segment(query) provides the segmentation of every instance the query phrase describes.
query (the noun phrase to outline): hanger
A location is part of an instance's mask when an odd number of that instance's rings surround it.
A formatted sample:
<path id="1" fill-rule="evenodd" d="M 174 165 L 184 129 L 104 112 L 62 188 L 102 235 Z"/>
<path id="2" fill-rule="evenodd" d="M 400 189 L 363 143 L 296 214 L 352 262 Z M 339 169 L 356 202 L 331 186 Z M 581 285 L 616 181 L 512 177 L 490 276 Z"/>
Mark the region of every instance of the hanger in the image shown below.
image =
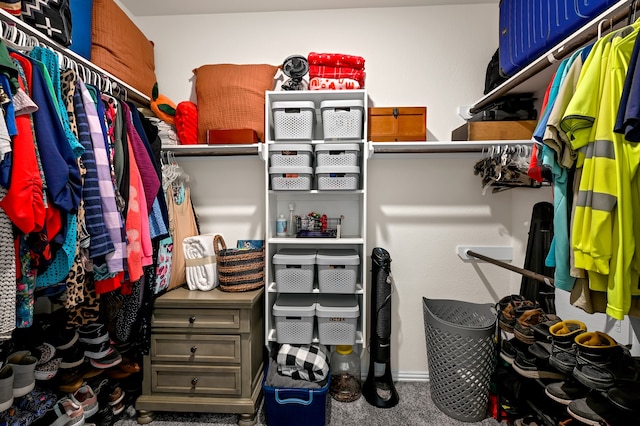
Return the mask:
<path id="1" fill-rule="evenodd" d="M 631 25 L 635 21 L 636 17 L 636 5 L 637 1 L 635 0 L 631 0 L 629 8 L 628 15 L 627 25 Z"/>

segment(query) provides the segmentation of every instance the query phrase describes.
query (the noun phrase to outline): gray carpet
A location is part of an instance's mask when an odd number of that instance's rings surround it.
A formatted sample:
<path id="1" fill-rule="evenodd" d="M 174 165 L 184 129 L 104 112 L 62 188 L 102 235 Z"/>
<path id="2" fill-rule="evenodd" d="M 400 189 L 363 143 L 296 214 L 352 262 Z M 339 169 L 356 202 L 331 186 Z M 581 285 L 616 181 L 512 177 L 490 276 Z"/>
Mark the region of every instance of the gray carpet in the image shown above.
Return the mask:
<path id="1" fill-rule="evenodd" d="M 487 418 L 479 422 L 464 422 L 456 420 L 442 413 L 434 404 L 430 396 L 429 382 L 400 382 L 395 384 L 400 398 L 399 404 L 392 408 L 386 409 L 378 408 L 368 404 L 363 397 L 352 403 L 340 403 L 327 396 L 330 401 L 331 409 L 328 415 L 326 424 L 334 426 L 386 426 L 393 425 L 412 426 L 431 425 L 446 426 L 479 425 L 490 426 L 501 425 L 494 418 Z M 175 426 L 184 425 L 197 426 L 212 425 L 228 426 L 237 425 L 237 415 L 178 413 L 156 413 L 155 420 L 149 425 L 154 426 Z M 129 410 L 128 416 L 118 421 L 115 426 L 138 426 L 134 416 L 133 410 Z M 267 425 L 262 407 L 257 416 L 257 425 L 262 426 Z M 304 425 L 305 421 L 301 419 L 300 426 Z"/>

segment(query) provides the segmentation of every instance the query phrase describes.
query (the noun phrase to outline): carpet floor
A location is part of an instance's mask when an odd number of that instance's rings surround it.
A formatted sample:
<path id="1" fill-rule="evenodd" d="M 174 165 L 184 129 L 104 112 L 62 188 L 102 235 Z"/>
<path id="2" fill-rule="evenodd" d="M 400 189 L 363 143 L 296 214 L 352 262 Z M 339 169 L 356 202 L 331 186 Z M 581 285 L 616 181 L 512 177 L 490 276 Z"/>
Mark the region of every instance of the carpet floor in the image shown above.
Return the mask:
<path id="1" fill-rule="evenodd" d="M 362 396 L 359 400 L 349 403 L 340 403 L 327 396 L 330 401 L 330 410 L 327 415 L 326 424 L 334 426 L 421 426 L 426 425 L 449 426 L 477 425 L 490 426 L 501 425 L 495 419 L 488 417 L 479 422 L 465 422 L 453 419 L 445 414 L 433 403 L 428 382 L 399 382 L 395 384 L 399 396 L 399 403 L 394 407 L 385 409 L 372 406 Z M 228 426 L 237 425 L 237 415 L 162 412 L 158 412 L 150 426 L 178 426 L 182 425 L 199 426 L 211 425 Z M 137 426 L 135 412 L 131 411 L 117 422 L 114 426 Z M 261 426 L 267 425 L 264 410 L 263 404 L 258 412 L 256 425 Z M 305 420 L 301 419 L 299 426 L 308 424 Z"/>

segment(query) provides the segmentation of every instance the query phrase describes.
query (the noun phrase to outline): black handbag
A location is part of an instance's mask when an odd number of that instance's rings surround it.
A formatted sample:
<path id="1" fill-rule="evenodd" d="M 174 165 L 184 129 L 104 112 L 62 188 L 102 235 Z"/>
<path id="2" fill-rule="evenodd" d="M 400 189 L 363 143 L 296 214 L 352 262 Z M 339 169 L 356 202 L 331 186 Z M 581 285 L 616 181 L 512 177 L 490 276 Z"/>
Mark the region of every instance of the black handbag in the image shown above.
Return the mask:
<path id="1" fill-rule="evenodd" d="M 71 44 L 72 30 L 72 21 L 69 0 L 22 0 L 22 20 L 62 46 L 67 47 Z"/>

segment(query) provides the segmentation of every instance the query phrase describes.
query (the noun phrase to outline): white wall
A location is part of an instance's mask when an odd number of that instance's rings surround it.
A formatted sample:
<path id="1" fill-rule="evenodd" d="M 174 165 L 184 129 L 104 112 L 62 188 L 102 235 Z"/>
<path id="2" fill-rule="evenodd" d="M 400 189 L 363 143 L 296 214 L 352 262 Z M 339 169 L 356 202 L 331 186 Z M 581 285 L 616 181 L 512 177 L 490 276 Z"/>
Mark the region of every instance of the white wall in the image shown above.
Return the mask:
<path id="1" fill-rule="evenodd" d="M 155 44 L 157 74 L 160 90 L 176 103 L 190 98 L 192 91 L 192 68 L 211 63 L 279 63 L 290 54 L 315 52 L 337 52 L 361 55 L 366 59 L 366 84 L 371 104 L 377 106 L 401 106 L 424 105 L 428 107 L 428 140 L 448 140 L 452 130 L 464 122 L 455 114 L 458 106 L 471 104 L 482 96 L 486 66 L 497 45 L 498 9 L 496 4 L 417 7 L 298 12 L 136 18 L 140 27 Z M 393 346 L 392 369 L 403 378 L 424 378 L 427 368 L 421 297 L 449 298 L 481 303 L 493 303 L 504 296 L 519 291 L 520 276 L 487 263 L 465 263 L 456 256 L 456 245 L 505 245 L 514 247 L 513 265 L 523 265 L 532 204 L 550 198 L 550 191 L 517 189 L 497 194 L 482 195 L 480 178 L 472 174 L 476 158 L 457 157 L 438 158 L 415 155 L 401 158 L 375 157 L 369 162 L 368 201 L 368 251 L 377 246 L 386 248 L 391 254 L 396 291 L 393 295 Z M 263 168 L 255 158 L 199 158 L 179 160 L 191 175 L 194 202 L 205 232 L 223 232 L 228 242 L 240 238 L 263 238 L 264 196 Z"/>

